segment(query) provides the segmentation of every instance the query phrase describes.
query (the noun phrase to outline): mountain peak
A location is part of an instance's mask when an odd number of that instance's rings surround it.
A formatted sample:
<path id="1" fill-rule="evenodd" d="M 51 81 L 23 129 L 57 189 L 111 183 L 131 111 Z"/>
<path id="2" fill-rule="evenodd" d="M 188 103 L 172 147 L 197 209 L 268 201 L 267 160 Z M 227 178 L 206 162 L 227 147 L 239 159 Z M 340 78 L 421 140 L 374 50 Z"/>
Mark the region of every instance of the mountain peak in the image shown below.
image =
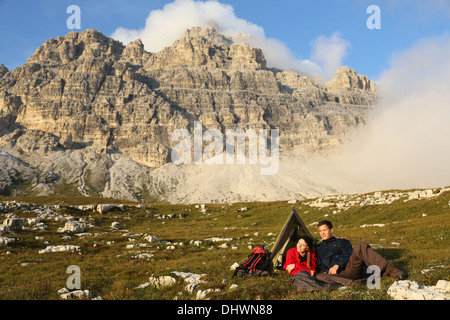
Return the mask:
<path id="1" fill-rule="evenodd" d="M 215 28 L 211 27 L 204 28 L 198 27 L 194 27 L 185 31 L 181 38 L 175 41 L 171 46 L 167 47 L 157 54 L 154 62 L 153 67 L 158 68 L 188 67 L 201 66 L 212 68 L 228 69 L 251 70 L 265 69 L 266 63 L 262 50 L 257 48 L 252 48 L 246 43 L 242 42 L 236 43 L 229 37 L 218 33 Z"/>
<path id="2" fill-rule="evenodd" d="M 223 43 L 230 47 L 233 42 L 232 38 L 219 33 L 214 27 L 200 27 L 196 26 L 198 27 L 193 27 L 189 29 L 186 29 L 183 35 L 183 37 L 199 38 L 204 38 L 210 41 L 214 44 L 216 44 Z"/>
<path id="3" fill-rule="evenodd" d="M 323 85 L 292 71 L 267 69 L 263 51 L 244 42 L 233 42 L 229 37 L 221 35 L 213 28 L 194 28 L 188 30 L 170 46 L 156 53 L 146 52 L 140 39 L 125 45 L 92 29 L 47 40 L 23 65 L 10 72 L 0 66 L 0 148 L 14 157 L 0 157 L 0 191 L 18 189 L 22 180 L 25 189 L 47 194 L 64 190 L 70 185 L 82 195 L 99 195 L 141 199 L 137 194 L 152 193 L 156 182 L 149 172 L 171 164 L 171 152 L 177 143 L 171 139 L 173 132 L 182 129 L 192 133 L 196 122 L 202 122 L 202 128 L 220 130 L 224 136 L 228 129 L 257 130 L 275 128 L 281 131 L 279 142 L 282 157 L 291 153 L 304 157 L 337 149 L 349 130 L 365 123 L 367 113 L 376 98 L 376 93 L 368 89 L 367 77 L 359 75 L 350 68 L 341 68 L 329 84 Z M 134 170 L 143 174 L 128 175 Z M 129 181 L 136 181 L 136 185 L 130 187 Z M 156 189 L 168 189 L 161 185 Z"/>
<path id="4" fill-rule="evenodd" d="M 369 80 L 367 76 L 362 75 L 358 73 L 353 69 L 347 66 L 340 66 L 337 70 L 333 79 L 325 84 L 332 88 L 351 88 L 355 89 L 366 90 L 376 92 L 377 90 L 376 84 L 373 80 Z"/>
<path id="5" fill-rule="evenodd" d="M 1 64 L 0 67 L 0 78 L 4 76 L 5 74 L 9 72 L 8 68 L 5 66 L 3 65 L 5 64 Z"/>
<path id="6" fill-rule="evenodd" d="M 28 63 L 32 62 L 43 63 L 48 62 L 54 64 L 67 64 L 83 55 L 87 58 L 96 58 L 107 59 L 112 56 L 117 56 L 121 54 L 124 47 L 121 43 L 112 39 L 93 29 L 88 29 L 80 33 L 75 31 L 70 32 L 65 36 L 61 36 L 47 40 L 43 45 L 39 47 L 31 57 L 27 61 Z"/>

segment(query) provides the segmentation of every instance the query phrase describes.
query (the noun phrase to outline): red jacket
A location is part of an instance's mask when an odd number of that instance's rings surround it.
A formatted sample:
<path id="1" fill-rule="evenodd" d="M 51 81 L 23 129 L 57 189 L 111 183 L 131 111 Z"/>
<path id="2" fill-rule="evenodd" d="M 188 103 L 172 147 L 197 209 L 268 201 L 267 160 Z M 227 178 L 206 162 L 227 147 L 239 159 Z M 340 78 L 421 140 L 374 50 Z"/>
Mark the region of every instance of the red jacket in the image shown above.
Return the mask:
<path id="1" fill-rule="evenodd" d="M 308 268 L 307 263 L 306 257 L 305 255 L 304 261 L 301 261 L 296 247 L 292 247 L 294 248 L 289 249 L 286 255 L 286 260 L 283 269 L 286 270 L 286 267 L 291 264 L 295 264 L 295 265 L 294 269 L 290 272 L 291 277 L 292 276 L 301 271 L 305 270 L 309 273 L 311 274 L 311 271 L 315 271 L 317 267 L 317 259 L 315 251 L 311 250 L 310 253 L 310 267 L 312 268 Z"/>

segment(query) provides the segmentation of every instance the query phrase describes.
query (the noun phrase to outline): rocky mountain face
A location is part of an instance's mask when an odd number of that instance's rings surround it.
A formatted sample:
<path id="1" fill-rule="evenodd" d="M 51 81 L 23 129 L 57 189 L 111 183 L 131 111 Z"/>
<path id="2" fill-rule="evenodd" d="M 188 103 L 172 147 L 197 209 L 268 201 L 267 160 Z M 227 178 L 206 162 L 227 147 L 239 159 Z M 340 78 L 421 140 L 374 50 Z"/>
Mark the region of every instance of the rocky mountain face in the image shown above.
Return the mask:
<path id="1" fill-rule="evenodd" d="M 193 133 L 195 121 L 201 121 L 204 130 L 217 129 L 224 133 L 228 129 L 278 129 L 280 133 L 279 142 L 282 158 L 293 154 L 303 157 L 336 150 L 349 132 L 366 122 L 367 115 L 377 96 L 376 84 L 348 67 L 338 68 L 334 79 L 326 83 L 317 83 L 307 76 L 295 72 L 267 68 L 263 52 L 243 42 L 235 43 L 232 38 L 221 35 L 212 28 L 192 28 L 170 46 L 157 53 L 146 52 L 140 39 L 125 45 L 92 29 L 47 40 L 23 65 L 11 71 L 2 65 L 0 71 L 0 194 L 76 194 L 114 197 L 148 201 L 157 200 L 172 201 L 170 194 L 174 194 L 179 183 L 188 179 L 187 173 L 171 162 L 171 151 L 176 143 L 170 139 L 175 129 L 186 129 Z"/>

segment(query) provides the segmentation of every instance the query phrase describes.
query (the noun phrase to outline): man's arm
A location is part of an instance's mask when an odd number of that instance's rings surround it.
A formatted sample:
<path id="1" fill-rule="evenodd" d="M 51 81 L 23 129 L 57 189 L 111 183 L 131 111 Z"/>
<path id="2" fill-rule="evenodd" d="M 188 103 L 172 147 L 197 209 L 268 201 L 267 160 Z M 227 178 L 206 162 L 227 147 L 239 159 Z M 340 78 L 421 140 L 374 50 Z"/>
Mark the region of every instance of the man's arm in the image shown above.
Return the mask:
<path id="1" fill-rule="evenodd" d="M 335 257 L 333 259 L 331 265 L 332 263 L 333 267 L 329 269 L 331 270 L 332 268 L 336 268 L 336 274 L 339 269 L 343 270 L 348 262 L 352 254 L 353 250 L 350 241 L 349 241 L 345 239 L 339 239 L 339 242 L 341 246 L 341 248 L 343 252 Z"/>

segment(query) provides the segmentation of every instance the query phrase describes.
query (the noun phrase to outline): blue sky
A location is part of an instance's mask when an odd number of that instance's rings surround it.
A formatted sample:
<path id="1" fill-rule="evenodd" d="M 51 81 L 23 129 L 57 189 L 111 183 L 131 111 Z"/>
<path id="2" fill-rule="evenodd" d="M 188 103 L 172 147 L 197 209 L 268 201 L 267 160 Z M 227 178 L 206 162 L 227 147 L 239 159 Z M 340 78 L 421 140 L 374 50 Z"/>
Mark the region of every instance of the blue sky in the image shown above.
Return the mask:
<path id="1" fill-rule="evenodd" d="M 347 45 L 341 62 L 372 79 L 377 79 L 382 71 L 389 68 L 392 54 L 406 50 L 420 39 L 440 36 L 450 31 L 450 0 L 433 0 L 429 1 L 409 0 L 384 1 L 370 0 L 323 0 L 319 1 L 303 0 L 285 0 L 277 1 L 255 0 L 220 0 L 221 4 L 231 5 L 237 18 L 242 19 L 263 29 L 265 37 L 281 41 L 297 59 L 311 59 L 313 44 L 320 36 L 331 37 L 333 33 L 338 32 L 340 39 L 346 41 Z M 67 27 L 66 22 L 70 15 L 66 13 L 68 5 L 78 5 L 81 10 L 81 31 L 92 27 L 109 36 L 120 27 L 132 30 L 144 28 L 147 17 L 152 10 L 160 10 L 173 1 L 151 0 L 98 0 L 94 1 L 58 0 L 38 0 L 34 1 L 16 0 L 0 0 L 0 64 L 6 65 L 10 70 L 25 63 L 27 58 L 47 39 L 65 35 L 70 31 Z M 370 15 L 366 11 L 369 5 L 378 5 L 381 11 L 381 30 L 369 30 L 365 24 Z"/>

